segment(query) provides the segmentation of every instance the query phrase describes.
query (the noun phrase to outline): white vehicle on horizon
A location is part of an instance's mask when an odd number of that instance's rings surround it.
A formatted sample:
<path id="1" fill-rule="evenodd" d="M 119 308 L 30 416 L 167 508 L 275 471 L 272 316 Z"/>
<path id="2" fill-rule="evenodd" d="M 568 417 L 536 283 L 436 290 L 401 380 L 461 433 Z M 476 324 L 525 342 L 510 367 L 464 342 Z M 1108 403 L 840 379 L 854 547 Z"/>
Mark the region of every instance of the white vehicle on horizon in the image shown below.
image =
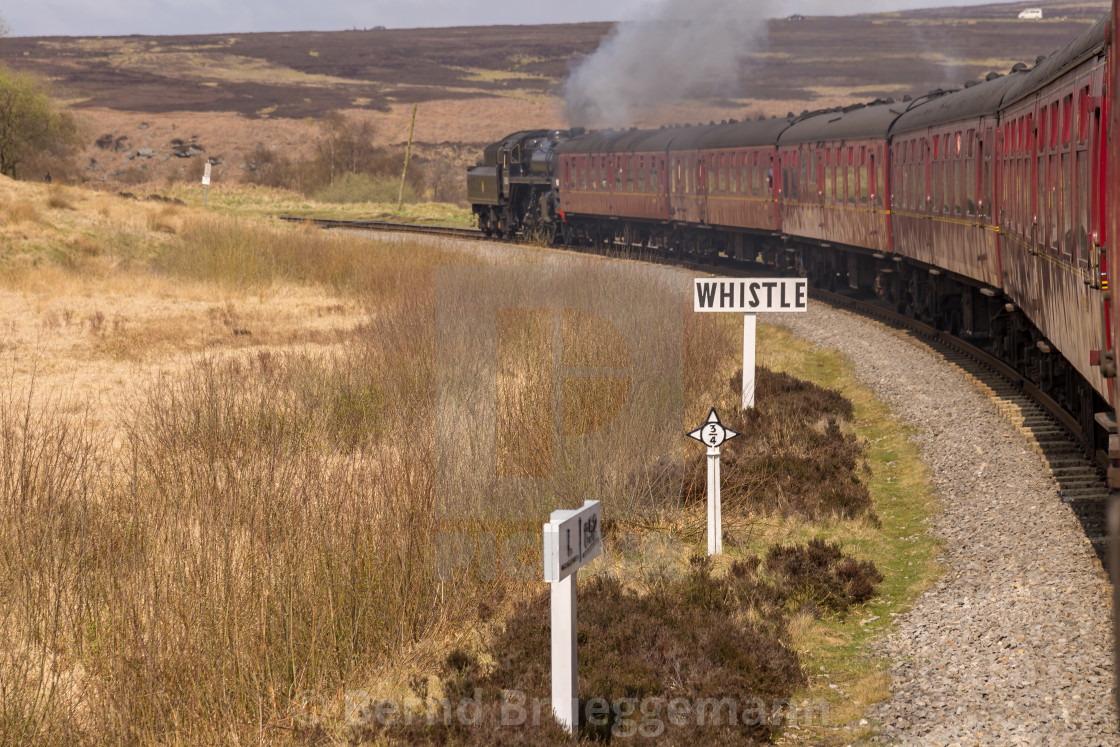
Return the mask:
<path id="1" fill-rule="evenodd" d="M 1021 11 L 1018 15 L 1018 19 L 1023 20 L 1041 20 L 1043 17 L 1043 13 L 1041 8 L 1028 8 Z"/>

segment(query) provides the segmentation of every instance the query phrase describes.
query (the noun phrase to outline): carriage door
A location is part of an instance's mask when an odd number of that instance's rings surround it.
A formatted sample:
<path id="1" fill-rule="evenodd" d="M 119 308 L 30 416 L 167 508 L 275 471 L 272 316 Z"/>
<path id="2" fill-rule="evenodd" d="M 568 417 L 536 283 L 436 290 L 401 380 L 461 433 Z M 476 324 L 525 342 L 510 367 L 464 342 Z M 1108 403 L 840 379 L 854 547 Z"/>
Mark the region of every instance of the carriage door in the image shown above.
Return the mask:
<path id="1" fill-rule="evenodd" d="M 683 220 L 683 212 L 681 206 L 684 201 L 684 159 L 676 155 L 670 162 L 669 177 L 669 216 L 674 222 Z"/>
<path id="2" fill-rule="evenodd" d="M 707 160 L 700 152 L 697 151 L 695 172 L 696 176 L 695 191 L 696 221 L 700 223 L 706 223 L 706 207 L 708 188 L 707 182 L 709 171 Z"/>
<path id="3" fill-rule="evenodd" d="M 1109 265 L 1104 245 L 1113 237 L 1105 237 L 1103 222 L 1105 206 L 1105 150 L 1104 121 L 1101 110 L 1102 98 L 1090 96 L 1087 85 L 1078 95 L 1078 108 L 1081 115 L 1076 141 L 1074 147 L 1076 189 L 1080 203 L 1076 208 L 1075 249 L 1077 253 L 1075 261 L 1079 267 L 1087 267 L 1090 279 L 1088 288 L 1100 291 L 1101 337 L 1099 341 L 1101 353 L 1113 349 L 1110 324 L 1112 315 L 1109 288 L 1113 270 Z"/>

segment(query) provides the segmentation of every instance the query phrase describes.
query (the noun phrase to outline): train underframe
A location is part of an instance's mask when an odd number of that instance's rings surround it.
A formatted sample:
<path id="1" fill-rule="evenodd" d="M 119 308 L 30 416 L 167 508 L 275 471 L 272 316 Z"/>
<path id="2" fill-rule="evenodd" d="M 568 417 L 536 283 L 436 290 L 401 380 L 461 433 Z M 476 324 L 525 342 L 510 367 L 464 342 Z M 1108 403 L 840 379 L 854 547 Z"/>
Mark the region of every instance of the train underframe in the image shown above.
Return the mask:
<path id="1" fill-rule="evenodd" d="M 1099 465 L 1107 466 L 1108 431 L 1097 420 L 1096 415 L 1113 409 L 1079 372 L 1046 339 L 1025 314 L 1000 291 L 895 254 L 878 253 L 828 242 L 807 240 L 778 233 L 736 231 L 669 222 L 627 220 L 570 215 L 555 232 L 555 242 L 636 256 L 664 256 L 712 263 L 724 258 L 759 262 L 782 272 L 809 278 L 811 285 L 827 290 L 875 298 L 897 312 L 964 339 L 999 358 L 1059 404 L 1077 420 Z"/>

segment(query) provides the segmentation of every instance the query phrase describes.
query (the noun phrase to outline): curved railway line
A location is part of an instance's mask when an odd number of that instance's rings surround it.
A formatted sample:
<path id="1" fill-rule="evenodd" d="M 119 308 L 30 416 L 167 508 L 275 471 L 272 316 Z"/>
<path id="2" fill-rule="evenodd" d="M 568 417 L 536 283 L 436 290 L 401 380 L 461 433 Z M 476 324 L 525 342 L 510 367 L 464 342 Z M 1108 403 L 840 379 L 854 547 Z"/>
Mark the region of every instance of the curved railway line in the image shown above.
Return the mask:
<path id="1" fill-rule="evenodd" d="M 1104 475 L 1097 465 L 1097 455 L 1090 453 L 1090 440 L 1075 417 L 1034 384 L 998 358 L 965 340 L 894 311 L 876 301 L 813 287 L 810 292 L 814 299 L 883 323 L 930 349 L 959 371 L 997 405 L 998 411 L 1014 425 L 1036 449 L 1053 477 L 1063 501 L 1071 506 L 1102 565 L 1106 568 L 1108 542 L 1106 516 L 1108 489 Z M 323 219 L 282 216 L 283 220 L 312 224 L 325 229 L 365 230 L 430 235 L 472 240 L 488 239 L 481 231 L 474 229 L 395 223 L 386 221 Z M 723 258 L 716 266 L 643 251 L 637 258 L 704 272 L 718 271 L 731 276 L 773 272 L 772 268 L 756 263 Z M 618 256 L 635 257 L 623 251 Z"/>

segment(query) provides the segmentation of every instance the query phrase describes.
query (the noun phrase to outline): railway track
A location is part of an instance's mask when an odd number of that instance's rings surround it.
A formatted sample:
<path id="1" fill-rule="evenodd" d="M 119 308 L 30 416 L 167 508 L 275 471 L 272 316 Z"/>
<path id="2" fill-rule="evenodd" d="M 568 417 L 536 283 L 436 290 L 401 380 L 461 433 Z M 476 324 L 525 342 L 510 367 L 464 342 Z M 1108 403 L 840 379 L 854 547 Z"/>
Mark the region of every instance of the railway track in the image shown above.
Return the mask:
<path id="1" fill-rule="evenodd" d="M 277 216 L 282 220 L 292 222 L 310 224 L 326 229 L 374 230 L 386 232 L 411 233 L 477 240 L 485 237 L 479 230 L 463 228 L 415 224 L 404 224 L 385 221 L 326 219 L 291 216 Z"/>
<path id="2" fill-rule="evenodd" d="M 959 371 L 994 403 L 1002 416 L 1011 422 L 1039 454 L 1055 483 L 1062 501 L 1071 507 L 1103 567 L 1107 568 L 1108 539 L 1106 517 L 1109 491 L 1104 477 L 1089 449 L 1088 440 L 1079 423 L 1054 400 L 1002 361 L 968 342 L 873 303 L 813 288 L 810 295 L 835 307 L 848 309 L 864 316 L 875 318 L 911 336 Z"/>
<path id="3" fill-rule="evenodd" d="M 1078 421 L 1049 396 L 1002 361 L 968 342 L 896 312 L 876 302 L 811 287 L 811 295 L 814 299 L 879 321 L 908 336 L 942 358 L 994 402 L 999 412 L 1010 421 L 1036 450 L 1049 470 L 1063 502 L 1070 505 L 1103 566 L 1107 568 L 1108 542 L 1106 516 L 1108 489 L 1104 476 L 1088 446 L 1089 442 Z M 310 223 L 325 228 L 415 233 L 476 240 L 486 238 L 479 230 L 373 221 L 283 217 L 284 220 Z M 774 272 L 771 268 L 752 262 L 724 260 L 715 265 L 669 259 L 675 265 L 700 272 L 718 270 L 719 274 L 742 275 Z M 639 256 L 625 255 L 634 258 L 665 262 L 664 258 L 644 252 Z"/>

